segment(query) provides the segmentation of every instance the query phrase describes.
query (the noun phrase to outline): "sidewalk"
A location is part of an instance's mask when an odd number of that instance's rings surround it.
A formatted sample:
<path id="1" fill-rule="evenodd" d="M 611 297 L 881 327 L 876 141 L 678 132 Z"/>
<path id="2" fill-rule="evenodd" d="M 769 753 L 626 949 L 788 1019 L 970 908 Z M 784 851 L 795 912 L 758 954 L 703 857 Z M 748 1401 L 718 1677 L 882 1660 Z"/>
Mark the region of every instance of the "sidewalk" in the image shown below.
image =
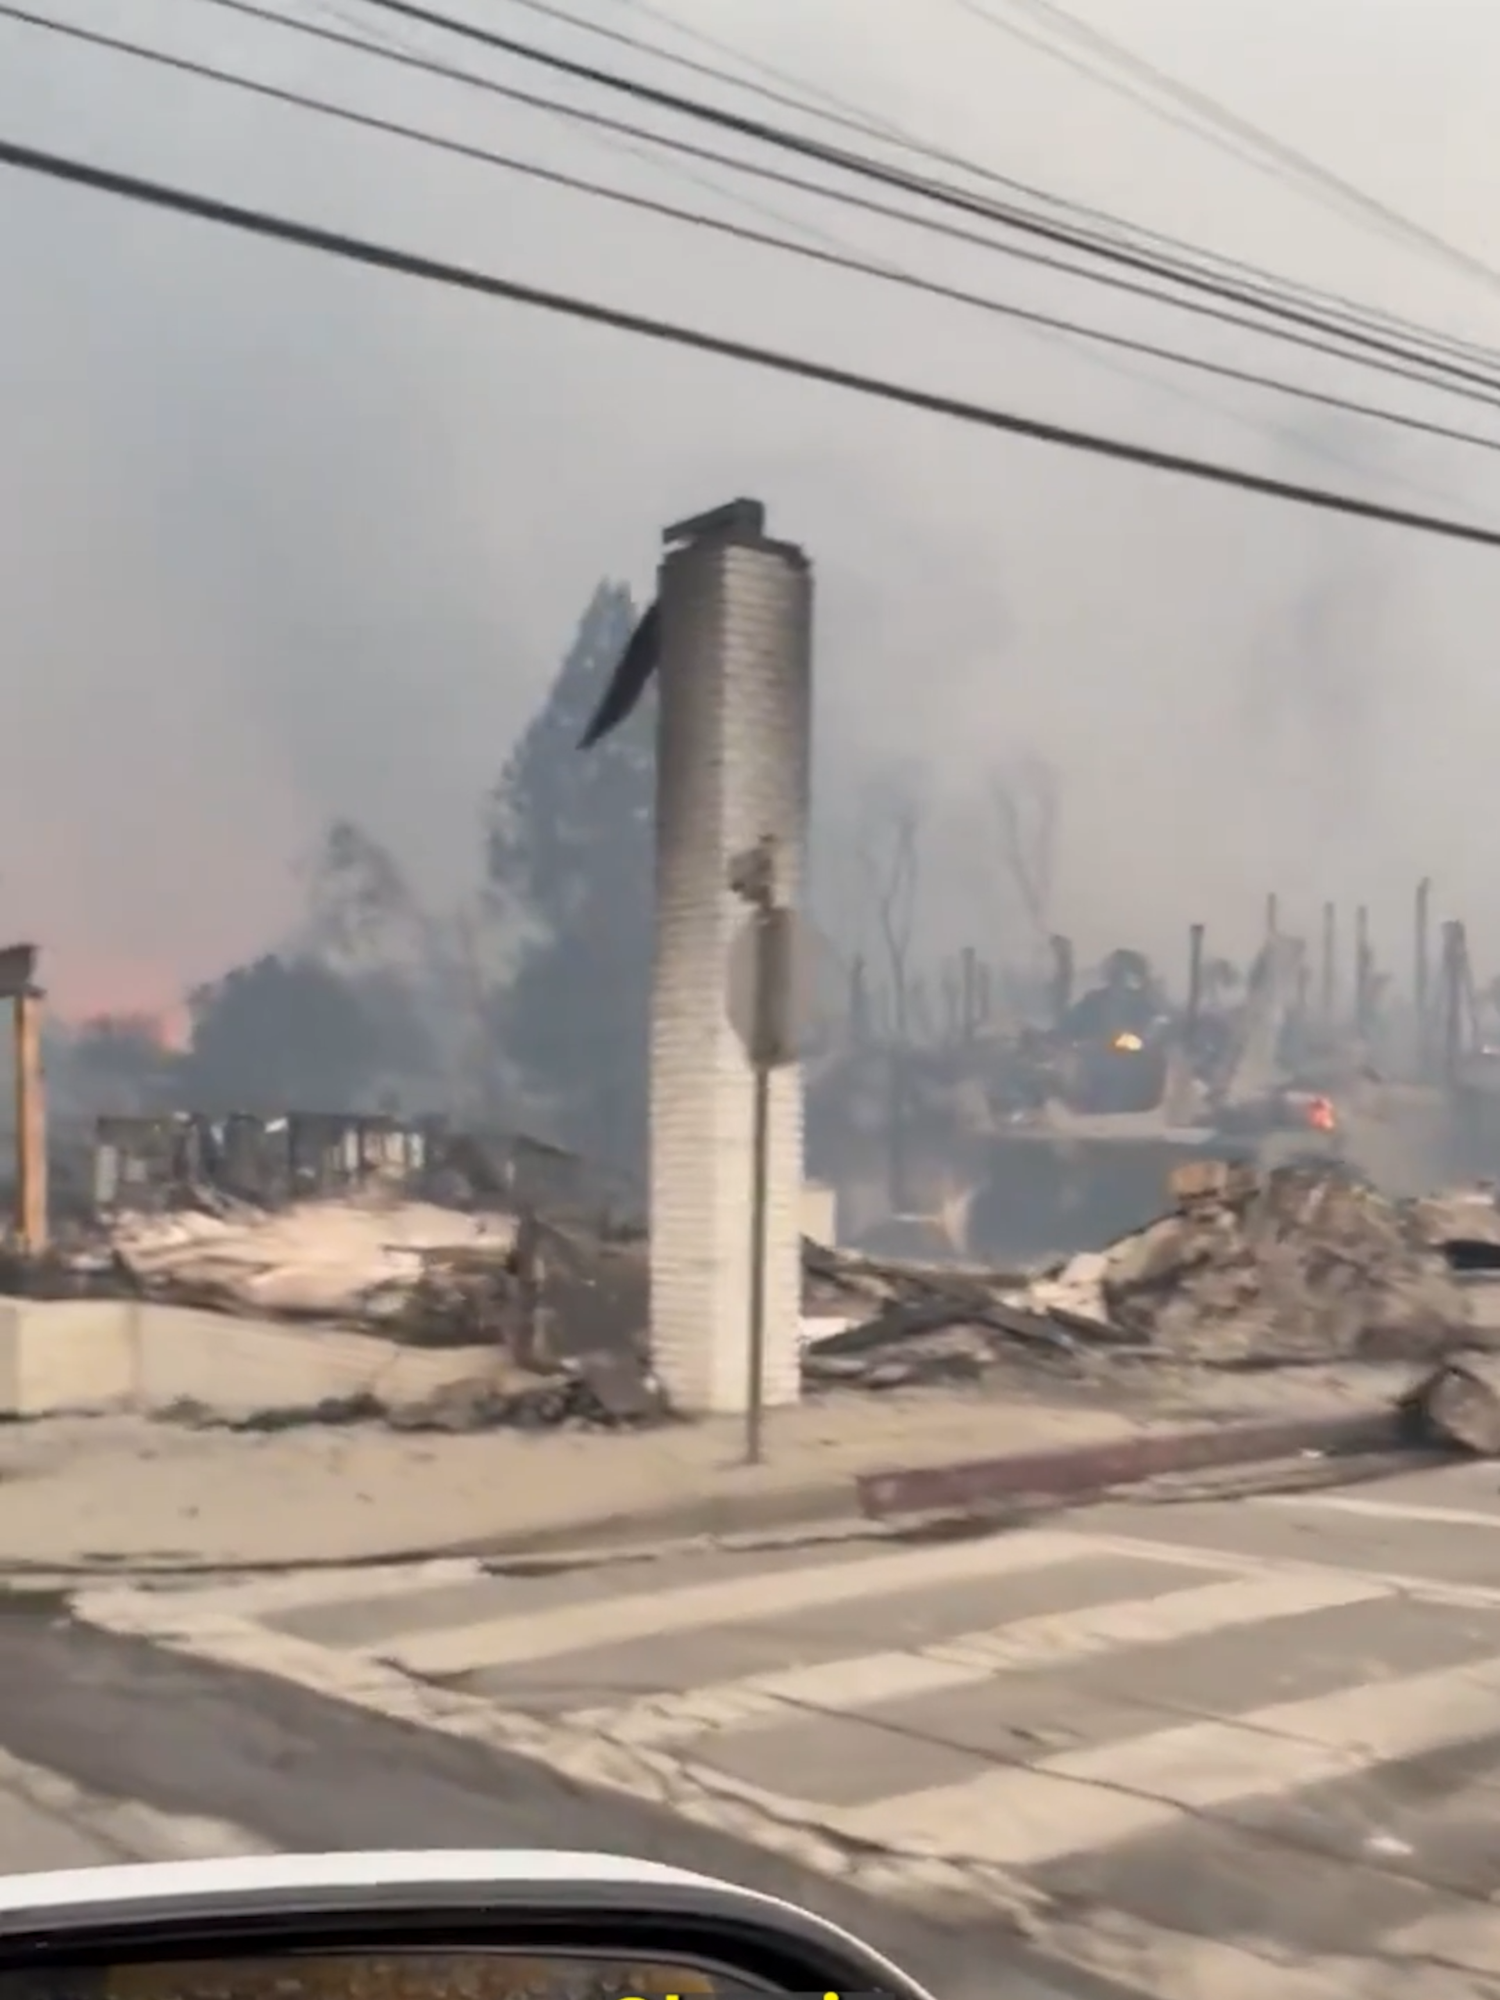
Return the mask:
<path id="1" fill-rule="evenodd" d="M 1224 1422 L 1346 1415 L 1386 1407 L 1412 1377 L 1409 1368 L 1299 1370 L 1297 1376 L 1222 1377 L 1163 1398 L 1152 1415 L 1094 1404 L 1021 1403 L 1012 1391 L 954 1390 L 843 1395 L 768 1416 L 765 1465 L 744 1466 L 740 1420 L 719 1419 L 639 1433 L 400 1435 L 372 1426 L 320 1426 L 266 1434 L 196 1431 L 126 1415 L 39 1419 L 0 1431 L 0 1568 L 244 1568 L 373 1562 L 451 1553 L 496 1553 L 775 1529 L 853 1517 L 855 1481 L 861 1474 L 1103 1444 Z"/>

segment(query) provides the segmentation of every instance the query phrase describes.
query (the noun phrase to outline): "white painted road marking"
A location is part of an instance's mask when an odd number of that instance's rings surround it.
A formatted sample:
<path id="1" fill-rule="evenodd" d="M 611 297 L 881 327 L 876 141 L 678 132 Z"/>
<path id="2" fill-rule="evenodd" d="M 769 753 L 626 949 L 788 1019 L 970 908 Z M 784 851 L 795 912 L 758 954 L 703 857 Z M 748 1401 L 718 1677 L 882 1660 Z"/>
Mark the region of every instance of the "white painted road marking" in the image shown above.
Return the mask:
<path id="1" fill-rule="evenodd" d="M 1253 1496 L 1252 1504 L 1265 1507 L 1286 1508 L 1308 1508 L 1369 1519 L 1425 1525 L 1465 1527 L 1500 1530 L 1500 1512 L 1440 1506 L 1420 1506 L 1399 1502 L 1335 1494 Z"/>
<path id="2" fill-rule="evenodd" d="M 575 1710 L 566 1718 L 572 1725 L 601 1728 L 623 1742 L 661 1747 L 685 1744 L 705 1735 L 783 1723 L 803 1710 L 847 1714 L 892 1700 L 977 1685 L 1002 1674 L 1069 1665 L 1117 1651 L 1132 1650 L 1380 1599 L 1391 1594 L 1385 1585 L 1355 1575 L 1294 1573 L 1244 1576 L 1146 1599 L 1131 1599 L 1025 1618 L 915 1649 L 893 1650 L 749 1676 L 620 1706 Z"/>
<path id="3" fill-rule="evenodd" d="M 1014 1867 L 1031 1867 L 1168 1826 L 1184 1811 L 1203 1812 L 1233 1804 L 1288 1796 L 1307 1788 L 1369 1772 L 1381 1765 L 1492 1736 L 1500 1729 L 1500 1656 L 1453 1668 L 1345 1688 L 1329 1695 L 1261 1708 L 1230 1719 L 1195 1722 L 1054 1756 L 1035 1764 L 989 1771 L 972 1779 L 839 1812 L 838 1826 L 855 1838 Z"/>
<path id="4" fill-rule="evenodd" d="M 440 1677 L 525 1664 L 634 1640 L 672 1637 L 720 1624 L 747 1624 L 913 1590 L 1035 1571 L 1089 1558 L 1097 1552 L 1090 1538 L 1043 1531 L 1025 1531 L 1012 1535 L 762 1574 L 753 1571 L 724 1580 L 629 1596 L 610 1596 L 421 1634 L 368 1647 L 367 1653 L 421 1676 Z M 1219 1567 L 1212 1551 L 1194 1553 L 1194 1565 L 1210 1572 Z M 1140 1559 L 1153 1560 L 1156 1551 L 1147 1548 Z"/>

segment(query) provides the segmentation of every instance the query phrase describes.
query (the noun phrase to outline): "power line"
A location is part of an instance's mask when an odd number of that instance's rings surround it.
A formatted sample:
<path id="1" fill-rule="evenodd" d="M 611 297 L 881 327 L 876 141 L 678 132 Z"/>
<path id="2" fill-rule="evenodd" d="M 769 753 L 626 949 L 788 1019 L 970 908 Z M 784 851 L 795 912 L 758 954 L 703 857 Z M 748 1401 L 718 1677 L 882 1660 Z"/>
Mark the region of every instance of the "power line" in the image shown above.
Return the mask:
<path id="1" fill-rule="evenodd" d="M 1264 439 L 1268 437 L 1280 444 L 1290 444 L 1297 452 L 1327 461 L 1346 472 L 1367 473 L 1371 469 L 1368 463 L 1338 451 L 1319 439 L 1284 430 L 1273 421 L 1252 416 L 1243 407 L 1200 395 L 1184 384 L 1154 372 L 1147 373 L 1123 361 L 1097 352 L 1085 344 L 1078 353 L 1081 359 L 1149 389 L 1223 418 Z M 675 176 L 720 199 L 726 199 L 745 209 L 846 255 L 848 243 L 800 217 L 793 218 L 784 211 L 758 201 L 736 188 L 728 188 L 684 166 L 679 158 L 670 157 L 665 161 L 654 162 Z M 619 136 L 620 121 L 605 120 L 601 126 L 586 127 L 596 139 L 636 158 L 649 161 L 650 156 L 644 143 Z M 1453 495 L 1401 472 L 1387 472 L 1397 486 L 1443 504 L 1451 502 Z M 389 30 L 360 29 L 362 34 L 374 32 L 385 46 L 422 57 L 413 44 Z M 673 18 L 646 0 L 634 0 L 634 5 L 673 27 Z M 766 67 L 770 74 L 798 89 L 803 81 L 747 57 L 743 58 L 753 66 Z M 321 0 L 322 11 L 333 19 L 347 21 L 349 16 L 330 0 Z M 677 142 L 688 155 L 723 161 L 725 156 Z M 881 275 L 913 276 L 910 271 L 886 261 L 881 265 Z M 489 86 L 491 80 L 468 71 L 452 73 L 480 87 Z M 721 52 L 728 46 L 700 33 L 695 39 Z M 793 177 L 771 173 L 770 178 L 806 187 Z M 927 225 L 930 219 L 909 216 L 912 225 Z M 375 53 L 363 39 L 357 46 L 361 53 Z M 1022 328 L 1040 336 L 1043 330 L 1021 322 Z M 849 198 L 862 206 L 879 207 L 855 196 Z M 1080 329 L 1077 339 L 1087 342 L 1087 330 Z M 727 52 L 734 58 L 736 52 L 730 47 Z M 662 148 L 671 151 L 671 141 Z M 996 244 L 997 251 L 1008 247 Z"/>
<path id="2" fill-rule="evenodd" d="M 1005 241 L 937 216 L 919 214 L 869 196 L 657 132 L 651 128 L 511 85 L 440 60 L 393 48 L 311 22 L 288 18 L 254 0 L 199 0 L 210 5 L 385 62 L 436 76 L 606 132 L 779 186 L 1070 277 L 1077 278 L 1199 318 L 1243 330 L 1487 406 L 1500 406 L 1500 397 L 1429 372 L 1440 364 L 1418 355 L 1411 366 L 1354 351 L 1345 345 L 1233 312 L 1203 300 L 1177 297 L 1116 273 L 1087 270 L 1048 253 Z M 1500 393 L 1500 378 L 1491 387 Z"/>
<path id="3" fill-rule="evenodd" d="M 891 137 L 875 123 L 831 99 L 826 109 L 809 102 L 806 95 L 736 76 L 719 66 L 655 45 L 643 37 L 587 19 L 547 0 L 511 0 L 513 4 L 550 21 L 578 30 L 716 83 L 742 90 L 789 110 L 813 115 L 868 139 Z"/>
<path id="4" fill-rule="evenodd" d="M 403 140 L 737 240 L 1049 330 L 1358 416 L 1481 449 L 1500 452 L 1500 440 L 1348 399 L 1019 306 L 995 298 L 920 277 L 837 250 L 821 249 L 670 203 L 607 186 L 602 183 L 445 136 L 129 40 L 47 18 L 0 0 L 0 16 L 51 34 L 340 122 Z"/>
<path id="5" fill-rule="evenodd" d="M 1495 358 L 1481 343 L 1421 327 L 1399 315 L 1344 294 L 1279 275 L 1264 267 L 1056 194 L 925 140 L 901 125 L 863 112 L 849 99 L 766 62 L 739 47 L 680 20 L 650 0 L 620 0 L 622 4 L 730 60 L 746 66 L 803 95 L 791 98 L 711 65 L 697 66 L 722 82 L 799 108 L 934 162 L 1105 226 L 1118 236 L 1133 237 L 1254 280 L 1284 294 L 1329 306 L 1363 323 L 1416 333 L 1441 350 L 1481 359 Z M 637 37 L 627 37 L 548 4 L 548 0 L 517 0 L 538 12 L 678 64 L 685 59 Z"/>
<path id="6" fill-rule="evenodd" d="M 677 178 L 704 192 L 840 252 L 847 247 L 838 238 L 805 218 L 794 217 L 738 188 L 727 188 L 677 161 L 663 162 L 653 158 L 645 145 L 617 130 L 595 129 L 591 134 L 598 142 L 653 166 L 662 167 Z M 411 43 L 390 32 L 371 31 L 357 23 L 361 36 L 373 32 L 392 49 L 413 53 Z M 322 10 L 334 20 L 349 20 L 330 0 L 322 0 Z M 355 45 L 363 53 L 378 53 L 363 39 Z M 280 25 L 295 25 L 267 13 L 258 18 L 280 21 Z M 433 144 L 441 144 L 436 135 L 426 134 Z M 465 80 L 482 81 L 464 72 Z M 613 199 L 614 190 L 599 190 Z"/>
<path id="7" fill-rule="evenodd" d="M 1078 232 L 1007 204 L 981 199 L 956 186 L 921 177 L 802 135 L 553 53 L 406 0 L 364 0 L 365 5 L 406 18 L 692 119 L 728 129 L 778 149 L 798 153 L 862 178 L 876 180 L 933 202 L 984 217 L 1021 232 L 1086 250 L 1094 256 L 1169 279 L 1171 283 L 1250 304 L 1255 310 L 1301 325 L 1338 333 L 1345 341 L 1400 358 L 1412 358 L 1410 352 L 1362 328 L 1330 327 L 1329 321 L 1286 302 L 1258 297 L 1253 288 L 1238 287 L 1196 268 L 1169 265 L 1114 242 L 1083 237 Z M 1500 379 L 1427 355 L 1425 364 L 1443 374 L 1492 388 L 1500 387 Z"/>
<path id="8" fill-rule="evenodd" d="M 1 165 L 402 276 L 511 303 L 831 387 L 1004 434 L 1338 514 L 1500 550 L 1500 530 L 1465 521 L 1406 510 L 1056 424 L 621 309 L 383 245 L 20 144 L 0 138 Z"/>
<path id="9" fill-rule="evenodd" d="M 1152 89 L 1175 101 L 1212 128 L 1199 135 L 1222 144 L 1228 141 L 1242 159 L 1250 147 L 1252 165 L 1311 186 L 1380 226 L 1386 233 L 1426 250 L 1494 287 L 1500 284 L 1500 271 L 1340 176 L 1322 163 L 1263 129 L 1208 93 L 1177 78 L 1053 0 L 1009 0 L 1012 4 L 1097 52 Z M 981 0 L 955 0 L 967 13 L 1006 35 L 1018 33 L 1013 24 L 990 12 Z M 1105 88 L 1124 91 L 1143 101 L 1123 80 L 1090 71 L 1091 77 Z M 1059 60 L 1073 63 L 1064 50 L 1047 50 Z M 1161 115 L 1161 107 L 1147 103 L 1145 108 Z"/>
<path id="10" fill-rule="evenodd" d="M 816 182 L 558 100 L 409 52 L 404 54 L 307 22 L 289 18 L 251 0 L 202 0 L 213 5 L 298 33 L 309 35 L 378 59 L 402 63 L 602 130 L 619 133 L 685 157 L 693 158 L 1050 270 L 1313 351 L 1479 401 L 1492 401 L 1421 370 L 1442 364 L 1418 354 L 1418 369 L 1393 365 L 1327 342 L 1196 300 L 1178 297 L 1108 272 L 1097 271 L 930 216 L 917 214 L 826 183 Z M 1392 321 L 1435 345 L 1447 343 L 1408 322 Z"/>

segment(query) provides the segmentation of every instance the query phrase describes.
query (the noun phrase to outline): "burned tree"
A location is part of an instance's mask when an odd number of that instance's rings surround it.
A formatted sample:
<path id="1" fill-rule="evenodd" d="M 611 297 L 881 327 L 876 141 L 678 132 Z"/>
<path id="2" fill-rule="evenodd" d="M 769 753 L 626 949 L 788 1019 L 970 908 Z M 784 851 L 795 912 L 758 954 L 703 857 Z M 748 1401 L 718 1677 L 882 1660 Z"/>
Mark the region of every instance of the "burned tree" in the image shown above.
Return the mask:
<path id="1" fill-rule="evenodd" d="M 892 773 L 870 790 L 865 801 L 858 851 L 884 958 L 888 984 L 889 1015 L 887 1044 L 888 1086 L 887 1114 L 889 1203 L 894 1213 L 903 1213 L 907 1205 L 907 1179 L 904 1142 L 908 1108 L 910 1047 L 914 1022 L 914 987 L 910 962 L 916 924 L 923 805 L 918 787 L 909 773 Z"/>
<path id="2" fill-rule="evenodd" d="M 895 772 L 870 788 L 863 805 L 858 843 L 859 860 L 884 961 L 888 987 L 890 1035 L 893 1041 L 904 1044 L 910 1039 L 912 994 L 911 955 L 916 923 L 921 831 L 923 809 L 917 786 L 909 774 Z"/>
<path id="3" fill-rule="evenodd" d="M 1025 957 L 1028 965 L 1047 954 L 1050 947 L 1060 824 L 1061 790 L 1056 770 L 1039 756 L 1023 755 L 997 767 L 990 775 L 985 788 L 995 850 L 1006 889 L 1007 915 L 1019 914 L 1026 933 Z"/>

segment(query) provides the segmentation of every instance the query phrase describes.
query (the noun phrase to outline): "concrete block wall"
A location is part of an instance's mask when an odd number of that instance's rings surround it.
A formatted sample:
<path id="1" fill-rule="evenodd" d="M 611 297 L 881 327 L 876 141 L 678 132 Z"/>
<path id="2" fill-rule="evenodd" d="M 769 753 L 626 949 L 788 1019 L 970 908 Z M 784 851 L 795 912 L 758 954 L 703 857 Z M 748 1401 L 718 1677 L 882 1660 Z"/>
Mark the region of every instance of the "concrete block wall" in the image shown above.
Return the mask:
<path id="1" fill-rule="evenodd" d="M 661 636 L 658 765 L 656 962 L 651 1045 L 651 1317 L 654 1366 L 678 1406 L 691 1413 L 741 1412 L 747 1404 L 753 1075 L 726 1013 L 727 969 L 731 945 L 749 914 L 727 885 L 731 861 L 769 832 L 780 840 L 780 901 L 797 902 L 804 865 L 810 770 L 812 578 L 803 553 L 740 527 L 704 534 L 667 554 L 660 573 Z M 794 1402 L 800 1393 L 798 1350 L 803 1141 L 801 1072 L 788 1067 L 772 1079 L 770 1115 L 765 1397 L 768 1406 Z"/>
<path id="2" fill-rule="evenodd" d="M 129 1408 L 134 1402 L 137 1358 L 130 1338 L 129 1307 L 116 1300 L 68 1300 L 40 1302 L 9 1298 L 0 1302 L 0 1415 L 26 1417 L 61 1412 L 89 1413 Z"/>

